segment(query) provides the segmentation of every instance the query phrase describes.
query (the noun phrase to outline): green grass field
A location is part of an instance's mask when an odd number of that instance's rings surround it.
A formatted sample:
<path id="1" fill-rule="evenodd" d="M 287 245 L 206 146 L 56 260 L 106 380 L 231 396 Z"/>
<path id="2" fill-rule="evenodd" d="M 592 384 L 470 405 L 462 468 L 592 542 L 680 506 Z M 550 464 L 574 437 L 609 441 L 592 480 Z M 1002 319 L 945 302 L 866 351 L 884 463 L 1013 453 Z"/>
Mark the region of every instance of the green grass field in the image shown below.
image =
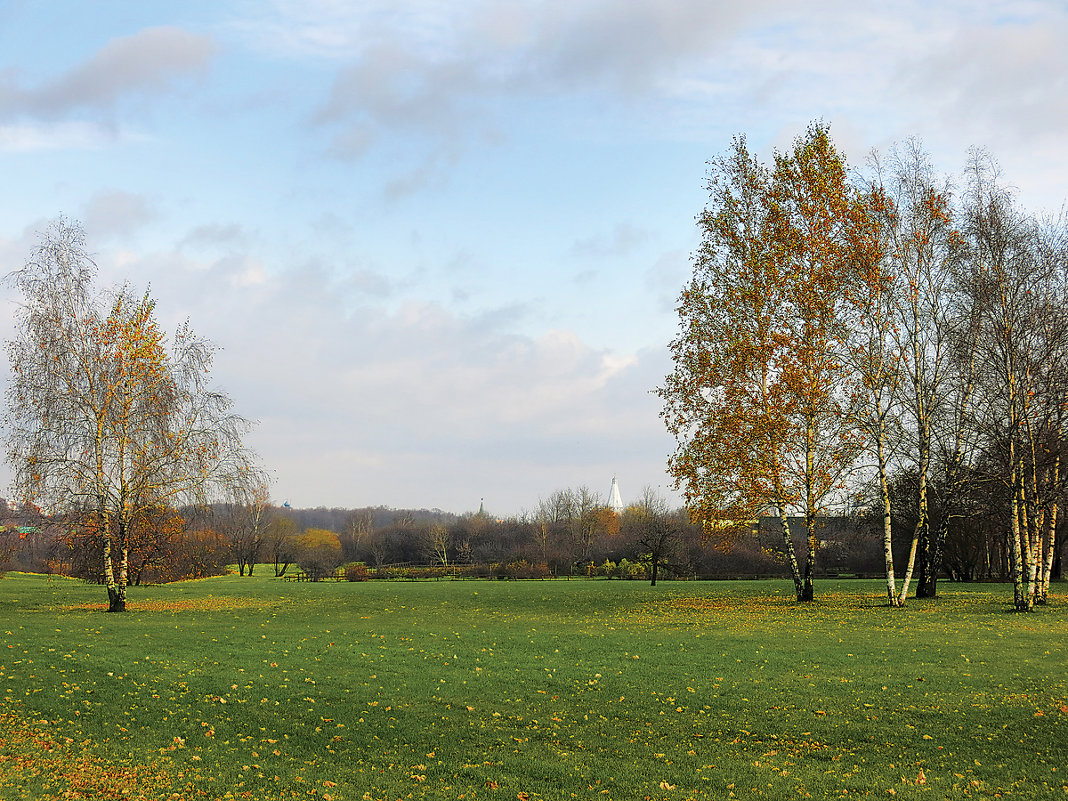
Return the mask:
<path id="1" fill-rule="evenodd" d="M 822 582 L 814 605 L 796 605 L 789 582 L 665 583 L 603 581 L 302 583 L 231 577 L 131 590 L 129 614 L 104 614 L 105 590 L 68 579 L 9 574 L 0 586 L 0 798 L 115 798 L 528 799 L 815 798 L 865 796 L 908 798 L 1068 798 L 1068 616 L 1063 586 L 1056 588 L 1052 605 L 1027 616 L 1010 613 L 1011 587 L 942 585 L 943 598 L 892 611 L 882 606 L 878 581 Z"/>

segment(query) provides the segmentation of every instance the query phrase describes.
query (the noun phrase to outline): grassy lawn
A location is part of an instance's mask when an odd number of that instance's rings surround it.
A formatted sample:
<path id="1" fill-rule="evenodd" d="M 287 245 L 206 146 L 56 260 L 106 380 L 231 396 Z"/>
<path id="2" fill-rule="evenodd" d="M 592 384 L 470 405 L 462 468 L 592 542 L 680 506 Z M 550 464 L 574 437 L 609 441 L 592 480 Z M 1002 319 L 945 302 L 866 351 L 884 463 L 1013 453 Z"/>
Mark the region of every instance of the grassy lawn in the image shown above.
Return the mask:
<path id="1" fill-rule="evenodd" d="M 796 605 L 789 582 L 667 583 L 652 589 L 644 583 L 609 581 L 299 583 L 237 576 L 131 590 L 128 615 L 104 614 L 105 590 L 68 579 L 9 574 L 0 585 L 0 798 L 144 798 L 499 799 L 670 799 L 739 797 L 1068 798 L 1068 615 L 1063 585 L 1056 587 L 1052 606 L 1028 615 L 1011 614 L 1011 587 L 942 585 L 943 598 L 892 611 L 881 606 L 879 582 L 822 582 L 814 605 Z"/>

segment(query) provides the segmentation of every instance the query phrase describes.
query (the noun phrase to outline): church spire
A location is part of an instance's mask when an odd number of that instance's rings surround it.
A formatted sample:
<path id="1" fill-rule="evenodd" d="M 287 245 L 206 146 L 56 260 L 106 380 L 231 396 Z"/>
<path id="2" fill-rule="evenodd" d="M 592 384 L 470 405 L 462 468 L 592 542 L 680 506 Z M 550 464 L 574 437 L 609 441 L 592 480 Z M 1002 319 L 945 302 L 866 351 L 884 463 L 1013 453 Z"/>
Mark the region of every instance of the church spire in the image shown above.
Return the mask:
<path id="1" fill-rule="evenodd" d="M 617 514 L 622 514 L 624 507 L 621 498 L 616 477 L 613 475 L 609 496 L 608 507 Z"/>

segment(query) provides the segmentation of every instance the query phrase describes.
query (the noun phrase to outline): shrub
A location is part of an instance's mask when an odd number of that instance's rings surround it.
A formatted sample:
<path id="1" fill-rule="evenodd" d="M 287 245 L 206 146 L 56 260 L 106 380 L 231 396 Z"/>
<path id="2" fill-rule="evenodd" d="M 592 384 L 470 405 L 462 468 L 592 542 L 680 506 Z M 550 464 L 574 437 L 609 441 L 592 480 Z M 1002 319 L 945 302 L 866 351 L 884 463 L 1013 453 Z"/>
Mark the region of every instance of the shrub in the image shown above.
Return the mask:
<path id="1" fill-rule="evenodd" d="M 348 581 L 366 581 L 369 577 L 369 572 L 367 566 L 361 562 L 354 562 L 345 565 L 344 570 L 345 579 Z"/>
<path id="2" fill-rule="evenodd" d="M 497 565 L 495 572 L 499 578 L 521 579 L 538 578 L 546 578 L 552 575 L 546 563 L 533 564 L 522 559 Z"/>
<path id="3" fill-rule="evenodd" d="M 629 562 L 626 558 L 622 558 L 617 567 L 617 574 L 620 578 L 627 579 L 647 579 L 647 566 L 640 562 Z"/>

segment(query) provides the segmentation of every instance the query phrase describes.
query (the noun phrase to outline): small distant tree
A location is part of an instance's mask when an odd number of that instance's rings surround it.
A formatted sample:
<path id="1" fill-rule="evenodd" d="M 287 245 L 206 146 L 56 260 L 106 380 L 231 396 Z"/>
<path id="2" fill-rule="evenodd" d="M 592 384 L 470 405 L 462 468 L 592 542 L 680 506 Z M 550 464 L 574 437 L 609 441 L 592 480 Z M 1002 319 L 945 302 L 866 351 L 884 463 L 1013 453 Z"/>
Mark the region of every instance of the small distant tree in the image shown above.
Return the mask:
<path id="1" fill-rule="evenodd" d="M 250 476 L 251 484 L 236 483 L 229 488 L 228 500 L 215 509 L 218 526 L 228 539 L 233 561 L 237 563 L 241 577 L 247 573 L 251 576 L 263 550 L 273 510 L 269 498 L 269 489 L 260 476 Z"/>
<path id="2" fill-rule="evenodd" d="M 572 505 L 568 522 L 571 536 L 583 562 L 589 562 L 598 536 L 602 532 L 598 525 L 601 521 L 599 512 L 604 507 L 599 495 L 586 486 L 582 486 L 571 493 Z"/>
<path id="3" fill-rule="evenodd" d="M 340 539 L 335 532 L 323 529 L 308 529 L 297 538 L 298 564 L 307 576 L 315 581 L 334 573 L 344 560 Z"/>
<path id="4" fill-rule="evenodd" d="M 612 536 L 619 534 L 621 529 L 621 519 L 619 515 L 609 507 L 605 506 L 596 511 L 596 523 L 597 529 L 607 535 Z"/>
<path id="5" fill-rule="evenodd" d="M 185 561 L 175 558 L 181 549 L 181 541 L 186 528 L 186 520 L 174 510 L 162 505 L 141 509 L 131 525 L 129 538 L 130 554 L 130 582 L 137 587 L 154 573 L 163 580 L 175 580 L 185 578 L 197 578 L 203 576 L 184 573 L 181 565 L 167 563 Z"/>
<path id="6" fill-rule="evenodd" d="M 346 559 L 358 559 L 366 549 L 369 540 L 374 530 L 374 517 L 371 509 L 360 509 L 349 512 L 346 516 L 342 544 Z"/>
<path id="7" fill-rule="evenodd" d="M 229 544 L 223 535 L 211 529 L 184 532 L 177 536 L 174 557 L 162 566 L 162 579 L 190 578 L 194 579 L 225 574 L 229 548 Z"/>
<path id="8" fill-rule="evenodd" d="M 389 544 L 384 530 L 378 529 L 371 532 L 366 538 L 365 546 L 375 568 L 383 566 L 386 562 Z"/>
<path id="9" fill-rule="evenodd" d="M 298 554 L 298 544 L 295 524 L 292 518 L 283 514 L 276 514 L 266 528 L 264 546 L 267 556 L 273 564 L 275 577 L 282 577 L 292 562 L 296 561 Z"/>
<path id="10" fill-rule="evenodd" d="M 442 524 L 432 524 L 423 529 L 424 539 L 424 549 L 432 561 L 445 567 L 449 566 L 450 533 L 448 527 Z"/>
<path id="11" fill-rule="evenodd" d="M 622 527 L 624 534 L 633 540 L 639 549 L 639 558 L 648 561 L 650 582 L 651 586 L 655 586 L 662 566 L 667 563 L 676 541 L 683 529 L 683 522 L 670 512 L 666 501 L 651 488 L 645 487 L 642 492 L 640 500 L 625 510 Z"/>

